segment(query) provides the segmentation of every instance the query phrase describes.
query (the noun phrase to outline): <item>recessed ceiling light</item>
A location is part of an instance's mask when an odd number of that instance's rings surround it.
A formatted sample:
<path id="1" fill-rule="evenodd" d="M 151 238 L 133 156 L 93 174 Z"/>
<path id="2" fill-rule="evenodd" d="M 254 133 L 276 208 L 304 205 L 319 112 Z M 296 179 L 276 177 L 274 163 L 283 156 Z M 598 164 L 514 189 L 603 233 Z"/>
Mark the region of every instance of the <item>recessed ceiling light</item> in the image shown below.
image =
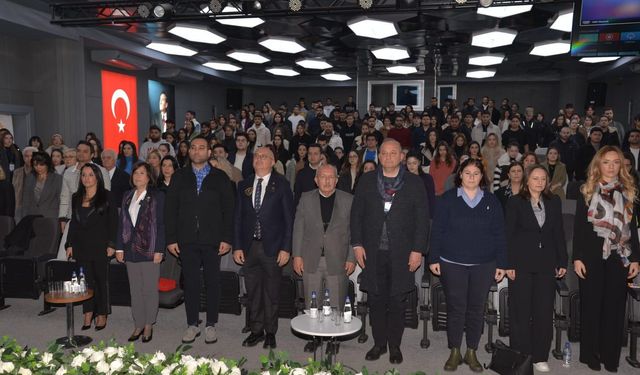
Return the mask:
<path id="1" fill-rule="evenodd" d="M 258 41 L 259 44 L 268 49 L 272 51 L 279 52 L 294 54 L 304 51 L 306 48 L 299 43 L 295 38 L 283 37 L 265 37 Z"/>
<path id="2" fill-rule="evenodd" d="M 496 73 L 496 69 L 478 69 L 476 70 L 471 70 L 467 71 L 466 77 L 469 78 L 478 78 L 476 79 L 489 78 L 494 77 Z"/>
<path id="3" fill-rule="evenodd" d="M 242 50 L 233 50 L 228 52 L 227 51 L 227 56 L 241 62 L 261 64 L 270 61 L 270 59 L 263 55 L 259 53 L 250 51 Z"/>
<path id="4" fill-rule="evenodd" d="M 416 73 L 418 69 L 414 66 L 410 65 L 393 65 L 395 66 L 390 66 L 386 67 L 386 68 L 389 73 L 398 74 L 409 74 Z"/>
<path id="5" fill-rule="evenodd" d="M 529 4 L 530 5 L 515 5 L 503 6 L 481 7 L 477 8 L 477 14 L 498 18 L 504 18 L 519 14 L 524 13 L 531 11 L 533 5 Z"/>
<path id="6" fill-rule="evenodd" d="M 490 30 L 486 30 L 474 33 L 472 39 L 472 45 L 475 46 L 487 48 L 494 48 L 502 46 L 511 45 L 517 35 L 517 31 L 509 29 L 492 29 Z"/>
<path id="7" fill-rule="evenodd" d="M 222 61 L 209 61 L 209 62 L 202 64 L 207 67 L 215 70 L 226 71 L 238 71 L 242 69 L 242 67 L 228 62 Z"/>
<path id="8" fill-rule="evenodd" d="M 218 44 L 226 40 L 225 36 L 204 25 L 178 24 L 174 24 L 168 28 L 168 32 L 172 34 L 192 42 L 195 42 L 211 44 Z"/>
<path id="9" fill-rule="evenodd" d="M 397 28 L 393 22 L 383 20 L 373 19 L 365 16 L 361 16 L 348 21 L 347 25 L 357 36 L 366 37 L 377 39 L 382 39 L 399 34 L 398 33 Z"/>
<path id="10" fill-rule="evenodd" d="M 557 14 L 553 23 L 550 28 L 556 30 L 567 32 L 571 32 L 573 25 L 573 8 L 561 11 Z"/>
<path id="11" fill-rule="evenodd" d="M 300 73 L 288 67 L 274 67 L 270 68 L 267 68 L 266 71 L 274 75 L 290 77 L 299 75 Z"/>
<path id="12" fill-rule="evenodd" d="M 479 66 L 489 66 L 494 65 L 501 64 L 505 58 L 505 54 L 481 54 L 477 55 L 473 55 L 469 56 L 469 64 Z"/>
<path id="13" fill-rule="evenodd" d="M 324 60 L 316 58 L 302 58 L 304 59 L 300 59 L 296 60 L 296 64 L 303 67 L 303 68 L 310 69 L 315 69 L 320 70 L 332 68 L 332 65 L 331 65 Z"/>
<path id="14" fill-rule="evenodd" d="M 377 59 L 390 60 L 394 61 L 409 58 L 410 56 L 407 48 L 403 47 L 382 47 L 370 50 Z"/>
<path id="15" fill-rule="evenodd" d="M 321 75 L 322 77 L 327 80 L 338 81 L 346 81 L 351 79 L 352 78 L 345 74 L 335 73 L 330 73 Z"/>
<path id="16" fill-rule="evenodd" d="M 192 56 L 198 53 L 198 51 L 194 49 L 184 46 L 177 42 L 168 42 L 153 42 L 149 43 L 146 47 L 166 54 L 182 56 Z"/>
<path id="17" fill-rule="evenodd" d="M 531 55 L 542 56 L 550 56 L 568 53 L 570 50 L 570 41 L 548 41 L 546 42 L 535 43 L 533 48 L 530 53 Z"/>
<path id="18" fill-rule="evenodd" d="M 216 21 L 224 25 L 251 28 L 255 27 L 265 22 L 263 19 L 256 17 L 251 17 L 247 16 L 239 18 L 224 18 L 224 13 L 238 13 L 239 11 L 237 8 L 229 4 L 223 9 L 221 15 L 216 16 Z"/>
<path id="19" fill-rule="evenodd" d="M 621 57 L 616 56 L 613 56 L 609 57 L 584 57 L 579 60 L 580 62 L 589 63 L 598 63 L 615 61 L 619 59 Z"/>

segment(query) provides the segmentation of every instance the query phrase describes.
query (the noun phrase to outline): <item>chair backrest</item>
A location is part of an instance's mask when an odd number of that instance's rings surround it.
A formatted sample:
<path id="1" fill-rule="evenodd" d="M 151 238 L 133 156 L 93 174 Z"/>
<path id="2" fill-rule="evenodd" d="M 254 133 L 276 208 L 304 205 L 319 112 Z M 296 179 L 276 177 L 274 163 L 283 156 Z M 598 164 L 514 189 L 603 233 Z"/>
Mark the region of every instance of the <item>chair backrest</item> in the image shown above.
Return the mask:
<path id="1" fill-rule="evenodd" d="M 36 218 L 33 222 L 33 227 L 35 235 L 29 243 L 29 248 L 26 253 L 28 256 L 37 256 L 49 254 L 56 255 L 60 238 L 60 226 L 58 220 L 54 218 Z"/>
<path id="2" fill-rule="evenodd" d="M 13 217 L 7 216 L 0 216 L 0 249 L 3 247 L 4 243 L 4 238 L 13 230 L 15 226 L 15 222 Z"/>
<path id="3" fill-rule="evenodd" d="M 171 254 L 167 254 L 164 260 L 161 264 L 160 269 L 160 277 L 175 280 L 179 283 L 180 279 L 181 271 L 181 266 L 178 261 L 176 257 Z"/>

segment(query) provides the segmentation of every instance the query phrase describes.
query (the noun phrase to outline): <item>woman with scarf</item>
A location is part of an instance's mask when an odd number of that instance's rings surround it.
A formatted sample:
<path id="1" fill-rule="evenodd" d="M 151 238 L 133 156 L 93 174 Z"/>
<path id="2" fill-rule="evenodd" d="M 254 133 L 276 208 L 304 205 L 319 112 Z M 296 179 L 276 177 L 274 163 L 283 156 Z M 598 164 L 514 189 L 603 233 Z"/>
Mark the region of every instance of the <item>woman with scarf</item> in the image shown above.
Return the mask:
<path id="1" fill-rule="evenodd" d="M 135 341 L 142 336 L 142 342 L 150 342 L 153 335 L 153 325 L 156 320 L 159 302 L 158 283 L 160 275 L 160 264 L 163 258 L 165 246 L 164 211 L 164 193 L 152 188 L 155 184 L 155 177 L 151 165 L 145 162 L 139 162 L 134 165 L 131 177 L 131 184 L 134 188 L 124 194 L 118 223 L 116 259 L 126 265 L 130 288 L 132 313 L 135 327 L 128 341 Z"/>
<path id="2" fill-rule="evenodd" d="M 573 244 L 573 257 L 575 272 L 579 276 L 581 329 L 579 360 L 593 370 L 599 371 L 602 363 L 608 372 L 617 372 L 623 339 L 623 332 L 627 291 L 627 280 L 635 277 L 638 273 L 639 249 L 637 227 L 637 215 L 634 215 L 634 199 L 636 195 L 636 187 L 632 177 L 623 166 L 624 157 L 619 148 L 612 146 L 604 146 L 596 154 L 589 166 L 587 180 L 580 190 L 584 199 L 578 199 L 575 218 Z"/>

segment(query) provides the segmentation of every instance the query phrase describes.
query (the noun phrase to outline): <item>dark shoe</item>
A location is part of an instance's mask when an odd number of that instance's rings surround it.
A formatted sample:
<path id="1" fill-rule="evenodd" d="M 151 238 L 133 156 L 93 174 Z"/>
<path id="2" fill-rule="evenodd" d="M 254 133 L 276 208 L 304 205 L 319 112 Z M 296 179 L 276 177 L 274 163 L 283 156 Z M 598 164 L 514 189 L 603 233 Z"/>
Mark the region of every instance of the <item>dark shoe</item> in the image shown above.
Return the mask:
<path id="1" fill-rule="evenodd" d="M 262 332 L 258 334 L 251 333 L 242 343 L 242 346 L 248 347 L 252 347 L 256 345 L 265 339 L 265 335 Z"/>
<path id="2" fill-rule="evenodd" d="M 390 363 L 395 364 L 399 364 L 403 362 L 403 357 L 401 352 L 400 347 L 394 346 L 389 346 L 389 359 Z"/>
<path id="3" fill-rule="evenodd" d="M 96 324 L 95 329 L 95 331 L 100 331 L 104 329 L 105 327 L 106 329 L 106 322 L 105 324 L 101 326 L 97 326 Z"/>
<path id="4" fill-rule="evenodd" d="M 378 360 L 381 355 L 386 353 L 387 351 L 386 347 L 387 346 L 383 347 L 374 346 L 373 348 L 366 353 L 365 359 L 369 361 L 371 361 Z"/>
<path id="5" fill-rule="evenodd" d="M 129 342 L 133 342 L 138 340 L 142 334 L 143 332 L 143 330 L 142 330 L 136 334 L 135 331 L 132 334 L 128 339 Z"/>
<path id="6" fill-rule="evenodd" d="M 88 325 L 83 325 L 81 328 L 81 330 L 86 331 L 84 330 L 89 330 L 91 327 L 91 323 Z"/>
<path id="7" fill-rule="evenodd" d="M 464 363 L 466 363 L 473 372 L 481 372 L 483 371 L 483 367 L 478 360 L 476 354 L 476 350 L 468 348 L 465 354 L 464 359 Z"/>
<path id="8" fill-rule="evenodd" d="M 599 361 L 594 361 L 592 362 L 586 363 L 589 368 L 593 371 L 601 371 L 601 365 Z"/>
<path id="9" fill-rule="evenodd" d="M 445 371 L 456 371 L 458 366 L 463 363 L 463 361 L 459 348 L 451 348 L 451 350 L 450 355 L 448 359 L 445 363 L 444 368 Z"/>
<path id="10" fill-rule="evenodd" d="M 265 340 L 263 346 L 264 349 L 270 348 L 271 349 L 275 349 L 276 347 L 276 343 L 275 334 L 266 334 Z"/>
<path id="11" fill-rule="evenodd" d="M 153 330 L 151 330 L 151 332 L 149 336 L 142 336 L 142 340 L 140 340 L 144 343 L 147 343 L 151 341 L 153 337 Z"/>
<path id="12" fill-rule="evenodd" d="M 304 351 L 310 353 L 315 352 L 316 348 L 321 345 L 319 340 L 310 340 L 312 341 L 308 341 L 304 348 Z"/>
<path id="13" fill-rule="evenodd" d="M 613 373 L 617 373 L 618 369 L 617 365 L 616 367 L 610 366 L 605 365 L 605 367 L 604 365 L 606 371 Z"/>

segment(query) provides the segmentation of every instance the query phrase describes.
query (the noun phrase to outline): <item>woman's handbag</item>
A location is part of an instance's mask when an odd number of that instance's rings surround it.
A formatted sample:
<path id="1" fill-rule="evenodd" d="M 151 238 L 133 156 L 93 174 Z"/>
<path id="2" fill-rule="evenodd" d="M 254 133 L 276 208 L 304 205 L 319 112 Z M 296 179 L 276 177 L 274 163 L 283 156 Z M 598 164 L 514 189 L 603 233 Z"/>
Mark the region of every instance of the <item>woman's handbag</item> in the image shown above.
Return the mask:
<path id="1" fill-rule="evenodd" d="M 489 369 L 501 375 L 533 375 L 532 355 L 523 354 L 511 348 L 498 339 L 493 346 L 494 350 L 490 364 L 485 366 L 486 369 Z"/>

